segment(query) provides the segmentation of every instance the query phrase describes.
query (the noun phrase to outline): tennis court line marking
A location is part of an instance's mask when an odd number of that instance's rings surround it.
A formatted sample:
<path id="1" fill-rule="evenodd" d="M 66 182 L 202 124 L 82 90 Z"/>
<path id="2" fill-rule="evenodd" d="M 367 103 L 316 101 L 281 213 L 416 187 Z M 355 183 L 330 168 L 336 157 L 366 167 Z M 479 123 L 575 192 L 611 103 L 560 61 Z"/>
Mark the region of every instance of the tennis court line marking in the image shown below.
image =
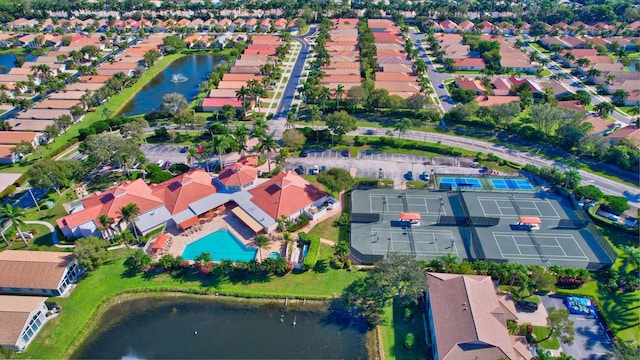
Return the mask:
<path id="1" fill-rule="evenodd" d="M 369 208 L 371 213 L 378 212 L 389 213 L 404 212 L 404 204 L 397 196 L 389 197 L 382 195 L 373 194 L 369 196 Z M 437 206 L 440 207 L 440 201 L 441 197 L 437 196 L 405 196 L 405 199 L 421 199 L 423 204 L 407 202 L 407 206 L 416 206 L 420 207 L 419 214 L 436 215 L 439 211 L 433 212 L 429 211 L 427 200 L 432 199 L 438 202 Z M 379 200 L 383 202 L 382 211 L 373 208 L 374 201 Z M 443 207 L 441 215 L 446 215 L 446 207 Z M 421 209 L 423 205 L 425 209 Z"/>
<path id="2" fill-rule="evenodd" d="M 561 218 L 558 214 L 554 206 L 547 200 L 534 200 L 518 198 L 513 198 L 516 202 L 519 200 L 530 201 L 535 208 L 520 207 L 521 210 L 536 210 L 539 215 L 534 215 L 543 219 L 556 220 L 560 220 Z M 485 216 L 502 216 L 509 215 L 503 213 L 501 209 L 503 208 L 507 208 L 515 210 L 512 205 L 503 207 L 498 204 L 498 201 L 504 200 L 506 199 L 499 199 L 491 197 L 477 197 L 478 201 Z M 543 215 L 539 209 L 536 203 L 544 203 L 549 205 L 553 211 L 555 215 Z M 499 214 L 495 213 L 488 213 L 485 209 L 483 205 L 483 201 L 486 201 L 487 204 L 494 203 L 500 212 Z M 518 215 L 514 215 L 515 218 Z"/>
<path id="3" fill-rule="evenodd" d="M 457 256 L 459 253 L 455 241 L 451 243 L 451 239 L 454 239 L 452 231 L 446 230 L 426 230 L 419 231 L 413 230 L 414 237 L 422 237 L 415 242 L 417 243 L 427 243 L 435 247 L 435 251 L 416 251 L 416 254 L 445 254 L 454 251 Z M 386 228 L 375 228 L 371 228 L 372 233 L 371 236 L 377 238 L 374 242 L 381 242 L 385 243 L 391 240 L 389 246 L 390 250 L 393 251 L 393 244 L 409 243 L 408 237 L 402 229 Z M 445 249 L 441 250 L 438 247 L 438 237 L 446 244 Z M 447 249 L 453 244 L 452 250 Z M 431 235 L 431 238 L 426 239 L 424 238 Z M 399 238 L 393 238 L 399 235 Z"/>
<path id="4" fill-rule="evenodd" d="M 539 245 L 543 248 L 560 248 L 565 256 L 555 255 L 546 255 L 549 259 L 560 260 L 566 259 L 575 260 L 580 260 L 589 261 L 589 259 L 586 255 L 583 249 L 572 234 L 564 234 L 560 235 L 556 234 L 536 234 L 535 237 L 540 238 L 553 239 L 556 243 L 556 245 Z M 500 251 L 502 258 L 516 258 L 521 257 L 522 259 L 539 258 L 539 254 L 522 254 L 521 248 L 530 247 L 536 247 L 532 243 L 531 245 L 527 244 L 520 245 L 515 241 L 516 237 L 529 239 L 528 235 L 524 236 L 522 235 L 503 232 L 492 232 L 493 236 L 499 251 Z M 497 237 L 498 235 L 503 239 L 511 238 L 519 253 L 520 254 L 511 254 L 503 252 Z M 557 239 L 563 239 L 563 241 L 573 241 L 582 254 L 577 256 L 571 255 L 567 255 L 563 247 Z"/>

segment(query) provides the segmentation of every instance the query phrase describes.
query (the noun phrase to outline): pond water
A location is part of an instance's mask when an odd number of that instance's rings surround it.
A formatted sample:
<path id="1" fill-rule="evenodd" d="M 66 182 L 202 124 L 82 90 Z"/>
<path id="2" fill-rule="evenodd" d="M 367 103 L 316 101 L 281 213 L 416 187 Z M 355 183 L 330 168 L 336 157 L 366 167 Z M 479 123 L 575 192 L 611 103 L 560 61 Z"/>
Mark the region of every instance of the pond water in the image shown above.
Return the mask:
<path id="1" fill-rule="evenodd" d="M 202 358 L 251 359 L 300 359 L 323 358 L 365 359 L 367 355 L 364 330 L 338 324 L 330 319 L 324 307 L 308 304 L 286 310 L 283 304 L 257 304 L 244 301 L 230 302 L 213 299 L 178 297 L 156 297 L 128 301 L 114 306 L 104 314 L 94 333 L 72 357 L 86 359 L 109 358 L 113 359 Z M 291 325 L 295 318 L 296 326 Z"/>
<path id="2" fill-rule="evenodd" d="M 7 54 L 0 54 L 0 66 L 5 66 L 6 68 L 6 72 L 15 67 L 14 63 L 16 59 L 19 55 L 9 53 Z M 33 61 L 36 57 L 35 55 L 29 54 L 25 54 L 22 56 L 24 56 L 27 62 Z"/>
<path id="3" fill-rule="evenodd" d="M 224 59 L 223 57 L 218 57 L 214 55 L 189 55 L 179 58 L 173 62 L 151 80 L 124 106 L 119 115 L 136 115 L 149 113 L 157 110 L 162 100 L 163 95 L 176 92 L 184 95 L 188 102 L 192 102 L 199 93 L 199 86 L 202 81 L 206 80 L 214 66 Z"/>
<path id="4" fill-rule="evenodd" d="M 640 59 L 632 59 L 629 66 L 627 66 L 628 69 L 635 72 L 635 71 L 639 71 L 638 70 L 637 66 L 640 66 Z"/>

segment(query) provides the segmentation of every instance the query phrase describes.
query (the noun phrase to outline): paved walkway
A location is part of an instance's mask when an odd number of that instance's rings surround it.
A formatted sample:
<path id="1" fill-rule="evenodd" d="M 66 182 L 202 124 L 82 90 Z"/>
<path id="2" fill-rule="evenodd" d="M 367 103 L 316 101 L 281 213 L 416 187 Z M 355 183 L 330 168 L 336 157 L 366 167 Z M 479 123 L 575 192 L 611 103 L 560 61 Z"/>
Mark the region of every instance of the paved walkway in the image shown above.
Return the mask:
<path id="1" fill-rule="evenodd" d="M 25 224 L 36 224 L 41 225 L 47 227 L 50 231 L 53 245 L 59 248 L 73 248 L 76 246 L 74 245 L 66 245 L 60 244 L 57 238 L 57 233 L 55 227 L 51 224 L 47 222 L 41 221 L 37 221 L 33 220 L 35 221 L 25 221 Z"/>

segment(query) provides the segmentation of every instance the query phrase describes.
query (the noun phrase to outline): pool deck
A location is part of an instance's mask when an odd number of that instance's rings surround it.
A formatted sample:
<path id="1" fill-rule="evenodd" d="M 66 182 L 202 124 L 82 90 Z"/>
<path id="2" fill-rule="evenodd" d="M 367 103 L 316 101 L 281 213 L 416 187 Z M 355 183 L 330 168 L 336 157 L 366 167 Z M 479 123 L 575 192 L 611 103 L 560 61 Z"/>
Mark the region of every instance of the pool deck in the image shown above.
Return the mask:
<path id="1" fill-rule="evenodd" d="M 248 234 L 241 234 L 233 225 L 233 216 L 226 211 L 225 215 L 215 217 L 204 223 L 195 225 L 191 228 L 199 230 L 192 230 L 188 229 L 174 236 L 168 252 L 176 257 L 181 256 L 187 245 L 202 238 L 203 237 L 220 229 L 227 229 L 248 247 L 255 248 L 253 240 L 253 236 L 248 236 Z M 269 253 L 274 252 L 281 253 L 282 245 L 282 241 L 272 241 L 268 247 L 264 249 L 260 249 L 260 253 L 257 259 L 264 259 L 268 257 Z"/>

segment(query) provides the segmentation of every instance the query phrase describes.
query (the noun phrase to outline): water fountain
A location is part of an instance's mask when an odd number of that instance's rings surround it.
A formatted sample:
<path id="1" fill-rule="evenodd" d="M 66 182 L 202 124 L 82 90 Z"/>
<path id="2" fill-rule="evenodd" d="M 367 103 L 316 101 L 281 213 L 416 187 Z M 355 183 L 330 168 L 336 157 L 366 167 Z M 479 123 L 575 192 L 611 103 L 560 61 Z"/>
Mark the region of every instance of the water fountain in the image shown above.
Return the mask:
<path id="1" fill-rule="evenodd" d="M 184 82 L 188 80 L 188 78 L 181 73 L 174 73 L 176 74 L 172 74 L 171 79 L 170 81 L 174 83 L 179 83 Z"/>

